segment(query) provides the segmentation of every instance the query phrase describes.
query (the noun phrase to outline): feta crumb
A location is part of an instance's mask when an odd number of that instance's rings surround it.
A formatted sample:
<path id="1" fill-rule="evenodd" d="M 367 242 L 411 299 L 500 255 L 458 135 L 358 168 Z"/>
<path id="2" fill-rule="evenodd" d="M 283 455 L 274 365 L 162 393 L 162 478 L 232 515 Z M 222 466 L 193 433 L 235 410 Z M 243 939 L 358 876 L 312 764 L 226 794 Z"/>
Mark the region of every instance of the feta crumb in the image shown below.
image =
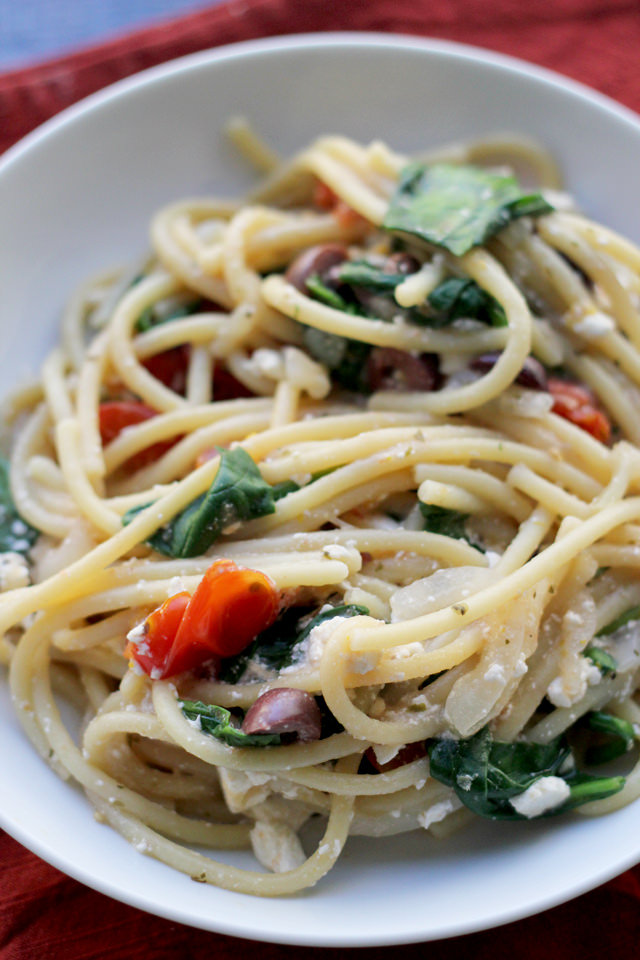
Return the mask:
<path id="1" fill-rule="evenodd" d="M 572 330 L 587 339 L 597 339 L 611 332 L 615 329 L 615 323 L 611 317 L 601 312 L 594 312 L 586 315 L 574 324 Z"/>
<path id="2" fill-rule="evenodd" d="M 0 592 L 3 592 L 28 586 L 30 582 L 30 576 L 28 564 L 26 560 L 21 554 L 11 551 L 0 553 Z"/>
<path id="3" fill-rule="evenodd" d="M 563 804 L 570 797 L 570 789 L 566 781 L 559 777 L 553 776 L 541 777 L 522 793 L 508 801 L 516 812 L 528 818 L 537 817 Z"/>
<path id="4" fill-rule="evenodd" d="M 418 823 L 426 830 L 433 824 L 443 821 L 449 814 L 462 807 L 461 801 L 457 797 L 453 796 L 442 801 L 436 803 L 417 816 Z"/>
<path id="5" fill-rule="evenodd" d="M 504 667 L 498 663 L 492 663 L 485 673 L 484 676 L 485 681 L 491 682 L 495 681 L 502 684 L 506 683 L 506 677 Z"/>

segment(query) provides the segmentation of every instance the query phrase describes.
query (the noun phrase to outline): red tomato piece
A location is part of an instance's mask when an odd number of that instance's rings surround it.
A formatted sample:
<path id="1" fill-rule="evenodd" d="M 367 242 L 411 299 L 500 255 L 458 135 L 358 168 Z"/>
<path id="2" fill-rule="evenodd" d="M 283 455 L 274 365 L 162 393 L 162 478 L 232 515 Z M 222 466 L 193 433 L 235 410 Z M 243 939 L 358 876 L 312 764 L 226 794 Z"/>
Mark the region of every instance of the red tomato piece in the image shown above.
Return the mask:
<path id="1" fill-rule="evenodd" d="M 258 571 L 239 567 L 230 560 L 218 560 L 208 569 L 193 595 L 183 592 L 168 599 L 145 620 L 138 638 L 134 632 L 125 651 L 152 679 L 161 679 L 196 669 L 213 660 L 234 655 L 245 649 L 257 635 L 273 623 L 280 607 L 280 594 L 270 578 Z"/>
<path id="2" fill-rule="evenodd" d="M 161 606 L 154 610 L 134 633 L 125 649 L 125 656 L 133 659 L 144 672 L 155 678 L 165 677 L 165 666 L 179 626 L 191 598 L 189 593 L 185 591 L 170 597 Z"/>
<path id="3" fill-rule="evenodd" d="M 105 446 L 111 442 L 127 427 L 141 423 L 157 415 L 157 411 L 141 402 L 129 401 L 113 401 L 100 404 L 99 411 L 99 426 L 102 442 Z"/>
<path id="4" fill-rule="evenodd" d="M 108 445 L 126 428 L 143 422 L 156 416 L 157 411 L 143 403 L 134 401 L 111 401 L 100 404 L 99 411 L 99 426 L 102 442 L 104 446 Z M 133 472 L 157 460 L 177 442 L 177 438 L 154 444 L 134 455 L 127 462 L 129 469 Z"/>
<path id="5" fill-rule="evenodd" d="M 589 388 L 581 384 L 573 383 L 556 378 L 549 378 L 547 388 L 554 400 L 552 412 L 568 420 L 587 432 L 603 444 L 609 443 L 611 438 L 611 424 L 606 414 L 597 407 L 595 396 Z"/>
<path id="6" fill-rule="evenodd" d="M 344 201 L 329 187 L 323 181 L 318 181 L 314 188 L 312 199 L 312 205 L 321 210 L 330 211 L 340 225 L 345 228 L 368 225 L 366 219 L 358 213 Z"/>
<path id="7" fill-rule="evenodd" d="M 256 636 L 275 621 L 280 605 L 280 595 L 272 580 L 259 571 L 239 567 L 230 560 L 218 560 L 209 567 L 194 594 L 176 635 L 174 657 L 180 663 L 183 651 L 197 649 L 207 650 L 209 656 L 229 657 L 238 654 L 252 642 Z"/>

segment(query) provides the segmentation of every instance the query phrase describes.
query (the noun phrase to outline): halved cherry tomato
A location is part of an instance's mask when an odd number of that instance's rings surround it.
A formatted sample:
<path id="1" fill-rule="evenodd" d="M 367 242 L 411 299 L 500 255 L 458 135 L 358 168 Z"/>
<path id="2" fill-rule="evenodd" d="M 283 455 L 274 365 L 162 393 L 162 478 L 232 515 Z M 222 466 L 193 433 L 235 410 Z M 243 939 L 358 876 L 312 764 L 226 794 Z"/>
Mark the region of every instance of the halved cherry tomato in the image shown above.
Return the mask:
<path id="1" fill-rule="evenodd" d="M 611 424 L 606 414 L 597 407 L 595 395 L 584 385 L 562 380 L 558 378 L 549 378 L 547 388 L 554 400 L 552 412 L 568 420 L 587 432 L 605 445 L 611 441 Z"/>
<path id="2" fill-rule="evenodd" d="M 209 567 L 194 594 L 177 633 L 176 647 L 204 646 L 214 654 L 223 657 L 233 656 L 246 648 L 258 634 L 272 624 L 276 618 L 280 602 L 280 595 L 271 579 L 259 571 L 238 567 L 233 561 L 218 560 Z"/>
<path id="3" fill-rule="evenodd" d="M 342 227 L 346 229 L 350 227 L 359 225 L 366 226 L 368 221 L 358 213 L 344 201 L 329 187 L 320 180 L 315 184 L 312 200 L 312 204 L 319 209 L 332 213 Z"/>
<path id="4" fill-rule="evenodd" d="M 259 571 L 239 567 L 230 560 L 218 560 L 211 565 L 191 598 L 183 592 L 171 598 L 149 616 L 144 624 L 140 639 L 133 635 L 125 652 L 153 679 L 160 679 L 196 669 L 209 661 L 234 655 L 245 649 L 258 635 L 275 621 L 280 605 L 280 594 L 271 579 Z"/>
<path id="5" fill-rule="evenodd" d="M 155 678 L 165 677 L 164 668 L 181 621 L 191 598 L 189 593 L 185 591 L 171 597 L 151 613 L 135 633 L 140 633 L 131 638 L 125 649 L 125 656 L 134 660 L 146 673 Z"/>
<path id="6" fill-rule="evenodd" d="M 108 445 L 126 428 L 143 422 L 156 416 L 157 411 L 143 403 L 135 401 L 111 401 L 100 404 L 99 409 L 99 426 L 102 442 L 104 446 Z M 171 440 L 162 441 L 152 445 L 136 454 L 127 461 L 128 467 L 134 472 L 158 459 L 177 442 L 176 438 Z"/>

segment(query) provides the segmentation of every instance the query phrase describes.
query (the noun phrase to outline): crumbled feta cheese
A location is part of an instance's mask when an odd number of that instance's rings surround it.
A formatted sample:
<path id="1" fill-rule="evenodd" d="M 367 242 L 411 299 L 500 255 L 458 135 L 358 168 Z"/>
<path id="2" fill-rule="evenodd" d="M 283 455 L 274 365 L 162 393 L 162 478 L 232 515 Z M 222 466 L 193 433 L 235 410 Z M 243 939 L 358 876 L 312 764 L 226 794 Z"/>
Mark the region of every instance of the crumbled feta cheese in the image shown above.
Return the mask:
<path id="1" fill-rule="evenodd" d="M 28 586 L 30 582 L 30 576 L 28 564 L 26 560 L 21 554 L 11 551 L 0 553 L 0 592 L 3 592 Z"/>
<path id="2" fill-rule="evenodd" d="M 582 319 L 573 324 L 573 331 L 588 339 L 596 339 L 605 335 L 611 332 L 615 329 L 615 323 L 611 317 L 601 312 L 594 312 L 585 315 Z"/>
<path id="3" fill-rule="evenodd" d="M 417 816 L 418 822 L 424 829 L 428 829 L 432 824 L 441 822 L 451 813 L 462 807 L 461 801 L 457 797 L 453 796 L 442 801 L 436 803 Z"/>
<path id="4" fill-rule="evenodd" d="M 563 804 L 570 795 L 569 785 L 561 777 L 549 776 L 540 778 L 523 792 L 509 801 L 511 805 L 519 814 L 528 818 L 537 817 Z"/>
<path id="5" fill-rule="evenodd" d="M 492 663 L 485 673 L 484 676 L 485 681 L 490 682 L 497 682 L 503 684 L 506 682 L 506 677 L 503 665 L 498 663 Z"/>

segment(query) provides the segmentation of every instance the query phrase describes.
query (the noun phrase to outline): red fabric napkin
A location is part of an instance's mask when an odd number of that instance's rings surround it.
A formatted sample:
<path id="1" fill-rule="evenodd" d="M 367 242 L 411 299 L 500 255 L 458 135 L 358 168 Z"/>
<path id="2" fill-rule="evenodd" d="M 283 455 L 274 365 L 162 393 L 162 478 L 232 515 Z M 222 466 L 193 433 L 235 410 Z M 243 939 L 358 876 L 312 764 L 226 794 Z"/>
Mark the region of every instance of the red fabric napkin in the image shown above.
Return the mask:
<path id="1" fill-rule="evenodd" d="M 353 0 L 233 0 L 42 64 L 0 75 L 0 152 L 59 110 L 109 83 L 163 61 L 212 46 L 258 37 L 317 30 L 372 30 L 432 36 L 474 44 L 527 59 L 583 81 L 640 112 L 640 6 L 637 0 L 559 0 L 528 5 L 518 0 Z M 191 929 L 153 917 L 94 892 L 47 865 L 3 833 L 0 837 L 0 960 L 99 960 L 107 956 L 123 960 L 161 960 L 167 958 L 249 960 L 258 949 L 261 960 L 300 957 L 300 948 L 251 943 Z M 639 866 L 590 893 L 540 915 L 494 930 L 432 944 L 428 948 L 431 960 L 448 960 L 459 955 L 478 960 L 540 960 L 599 960 L 606 955 L 632 960 L 640 954 L 640 870 Z M 422 958 L 425 947 L 417 945 L 392 949 L 403 960 Z M 391 947 L 359 950 L 362 960 L 389 958 Z M 305 957 L 338 958 L 345 951 L 305 948 Z"/>

